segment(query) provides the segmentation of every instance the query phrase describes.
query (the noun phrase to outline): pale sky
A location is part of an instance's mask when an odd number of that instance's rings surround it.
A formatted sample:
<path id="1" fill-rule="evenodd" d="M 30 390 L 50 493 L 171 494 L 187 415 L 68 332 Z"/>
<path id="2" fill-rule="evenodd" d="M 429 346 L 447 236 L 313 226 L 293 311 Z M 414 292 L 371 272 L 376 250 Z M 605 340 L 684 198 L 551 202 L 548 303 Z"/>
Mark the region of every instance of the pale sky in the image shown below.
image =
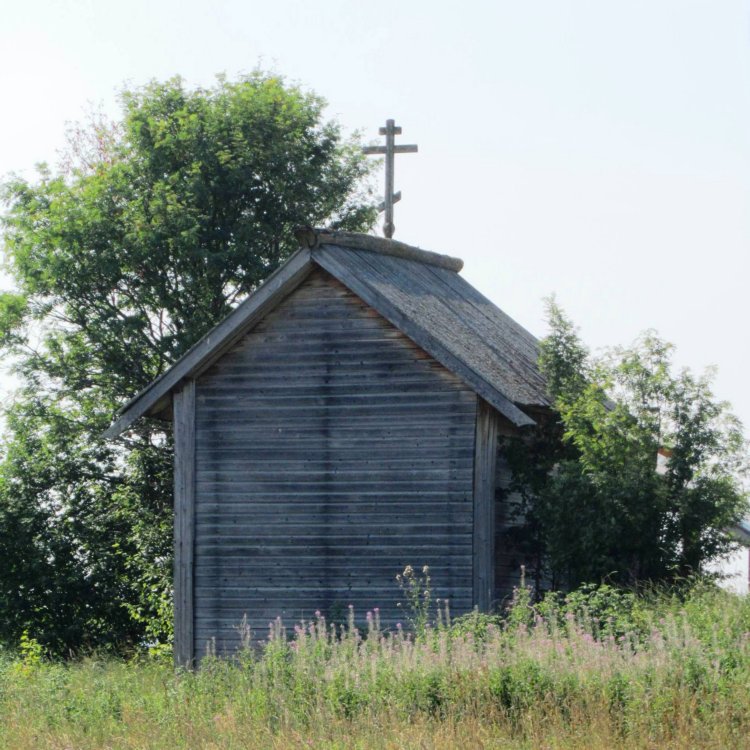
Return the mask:
<path id="1" fill-rule="evenodd" d="M 0 15 L 0 176 L 12 171 L 31 177 L 36 161 L 55 161 L 67 121 L 81 119 L 89 102 L 117 113 L 117 89 L 179 74 L 192 84 L 209 84 L 220 71 L 232 77 L 262 64 L 327 98 L 330 116 L 374 139 L 386 118 L 393 117 L 404 130 L 402 142 L 419 144 L 419 154 L 397 157 L 396 186 L 404 194 L 395 216 L 397 239 L 465 259 L 464 277 L 535 334 L 544 335 L 543 298 L 552 292 L 581 329 L 584 340 L 594 348 L 627 343 L 650 327 L 677 345 L 678 362 L 696 369 L 718 365 L 717 395 L 732 402 L 735 411 L 750 427 L 750 342 L 746 304 L 750 262 L 750 2 L 737 0 L 539 0 L 358 2 L 354 0 L 197 1 L 5 0 Z"/>

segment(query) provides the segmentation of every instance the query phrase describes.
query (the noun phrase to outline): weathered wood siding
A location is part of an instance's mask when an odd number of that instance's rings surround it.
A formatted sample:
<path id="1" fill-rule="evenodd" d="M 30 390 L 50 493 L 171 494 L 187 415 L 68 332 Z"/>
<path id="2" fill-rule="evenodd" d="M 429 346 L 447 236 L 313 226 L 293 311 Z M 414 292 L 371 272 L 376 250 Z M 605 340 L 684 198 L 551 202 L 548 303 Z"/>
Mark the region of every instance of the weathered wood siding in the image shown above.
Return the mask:
<path id="1" fill-rule="evenodd" d="M 331 619 L 344 619 L 351 603 L 361 623 L 368 608 L 380 607 L 383 623 L 391 625 L 404 616 L 394 605 L 401 598 L 394 577 L 406 564 L 430 566 L 437 596 L 450 597 L 454 611 L 467 611 L 472 604 L 473 471 L 476 407 L 475 394 L 326 272 L 316 271 L 276 309 L 196 381 L 196 467 L 194 591 L 196 653 L 199 657 L 212 637 L 219 652 L 232 650 L 238 642 L 236 628 L 245 613 L 256 637 L 265 637 L 270 620 L 280 615 L 288 626 L 321 610 Z"/>
<path id="2" fill-rule="evenodd" d="M 474 604 L 480 611 L 487 612 L 491 611 L 495 588 L 495 540 L 496 464 L 498 449 L 498 427 L 500 416 L 492 406 L 478 396 L 475 441 L 474 476 L 474 531 L 473 548 Z"/>
<path id="3" fill-rule="evenodd" d="M 174 660 L 177 666 L 191 667 L 194 659 L 194 590 L 193 571 L 195 498 L 195 382 L 190 379 L 174 394 L 173 401 L 174 416 L 173 420 L 175 452 L 174 475 L 174 637 L 175 641 Z"/>

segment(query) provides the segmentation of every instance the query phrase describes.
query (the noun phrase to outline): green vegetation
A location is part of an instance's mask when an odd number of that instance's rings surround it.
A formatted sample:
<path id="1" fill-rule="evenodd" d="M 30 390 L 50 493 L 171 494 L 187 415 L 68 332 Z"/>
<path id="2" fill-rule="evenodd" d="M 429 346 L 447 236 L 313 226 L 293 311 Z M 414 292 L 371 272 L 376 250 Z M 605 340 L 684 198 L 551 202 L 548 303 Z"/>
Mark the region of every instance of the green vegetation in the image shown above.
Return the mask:
<path id="1" fill-rule="evenodd" d="M 549 335 L 542 341 L 540 364 L 554 401 L 554 414 L 522 439 L 508 439 L 504 446 L 514 472 L 513 489 L 523 497 L 524 525 L 511 531 L 514 543 L 523 549 L 538 586 L 571 588 L 587 581 L 607 581 L 631 586 L 649 582 L 669 582 L 704 573 L 706 563 L 732 548 L 731 527 L 748 513 L 747 496 L 742 483 L 748 468 L 747 448 L 740 423 L 712 393 L 710 372 L 698 378 L 688 370 L 676 371 L 672 362 L 673 347 L 649 331 L 629 348 L 615 349 L 596 359 L 586 350 L 571 322 L 553 301 L 548 304 Z M 657 455 L 661 450 L 664 462 L 657 472 Z"/>
<path id="2" fill-rule="evenodd" d="M 0 191 L 8 209 L 0 219 L 4 260 L 16 290 L 0 295 L 0 346 L 5 364 L 14 363 L 22 385 L 5 417 L 0 464 L 0 643 L 16 643 L 25 629 L 49 650 L 62 654 L 93 648 L 126 648 L 145 639 L 169 642 L 171 628 L 172 508 L 171 434 L 162 422 L 142 420 L 122 440 L 107 444 L 100 437 L 118 408 L 177 359 L 298 248 L 291 229 L 302 224 L 326 224 L 352 230 L 368 230 L 377 216 L 363 183 L 369 169 L 357 139 L 344 139 L 337 123 L 325 120 L 323 100 L 273 75 L 257 73 L 233 82 L 221 79 L 207 89 L 189 89 L 179 78 L 123 92 L 120 122 L 108 122 L 99 117 L 71 131 L 67 153 L 59 170 L 41 167 L 36 181 L 8 178 Z"/>
<path id="3" fill-rule="evenodd" d="M 369 614 L 358 631 L 352 621 L 335 635 L 321 618 L 298 626 L 291 641 L 281 638 L 278 623 L 263 650 L 244 650 L 231 660 L 207 657 L 197 674 L 174 673 L 170 664 L 153 657 L 128 661 L 93 657 L 75 662 L 47 662 L 32 639 L 25 638 L 19 655 L 0 659 L 0 746 L 21 750 L 43 748 L 295 748 L 449 748 L 453 747 L 572 748 L 747 748 L 750 723 L 750 601 L 700 584 L 685 593 L 634 595 L 607 586 L 582 589 L 564 598 L 554 594 L 532 606 L 529 592 L 521 590 L 505 618 L 471 615 L 447 625 L 444 617 L 415 634 L 379 632 L 376 611 Z"/>

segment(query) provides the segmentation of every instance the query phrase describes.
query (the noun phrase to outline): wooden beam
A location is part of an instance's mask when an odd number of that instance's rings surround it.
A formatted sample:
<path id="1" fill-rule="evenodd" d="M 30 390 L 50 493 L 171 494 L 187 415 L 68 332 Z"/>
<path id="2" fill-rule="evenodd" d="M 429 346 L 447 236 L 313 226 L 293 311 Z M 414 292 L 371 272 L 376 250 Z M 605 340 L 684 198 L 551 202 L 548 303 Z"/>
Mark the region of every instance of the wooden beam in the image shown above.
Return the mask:
<path id="1" fill-rule="evenodd" d="M 179 360 L 159 378 L 149 385 L 120 410 L 119 417 L 104 434 L 104 438 L 114 438 L 125 430 L 137 419 L 146 414 L 182 380 L 214 361 L 255 323 L 266 315 L 289 293 L 300 284 L 313 268 L 308 248 L 298 250 L 280 269 L 273 274 L 237 308 L 198 342 Z"/>
<path id="2" fill-rule="evenodd" d="M 483 612 L 489 612 L 494 598 L 495 526 L 495 476 L 499 414 L 485 401 L 478 396 L 475 439 L 473 505 L 473 605 Z"/>
<path id="3" fill-rule="evenodd" d="M 195 380 L 187 380 L 181 389 L 176 391 L 173 398 L 174 420 L 174 444 L 175 448 L 174 463 L 174 665 L 190 669 L 194 664 L 194 573 L 193 569 L 195 498 Z"/>
<path id="4" fill-rule="evenodd" d="M 455 272 L 461 271 L 464 265 L 461 259 L 424 250 L 399 241 L 375 236 L 337 230 L 306 228 L 299 229 L 298 239 L 313 251 L 324 245 L 329 245 L 359 250 L 363 250 L 385 255 L 419 262 L 427 265 L 440 267 Z M 400 192 L 396 194 L 400 201 Z"/>
<path id="5" fill-rule="evenodd" d="M 369 155 L 386 155 L 387 151 L 385 146 L 367 146 L 362 149 L 364 154 Z M 396 145 L 393 149 L 394 153 L 418 153 L 418 145 L 406 145 Z"/>

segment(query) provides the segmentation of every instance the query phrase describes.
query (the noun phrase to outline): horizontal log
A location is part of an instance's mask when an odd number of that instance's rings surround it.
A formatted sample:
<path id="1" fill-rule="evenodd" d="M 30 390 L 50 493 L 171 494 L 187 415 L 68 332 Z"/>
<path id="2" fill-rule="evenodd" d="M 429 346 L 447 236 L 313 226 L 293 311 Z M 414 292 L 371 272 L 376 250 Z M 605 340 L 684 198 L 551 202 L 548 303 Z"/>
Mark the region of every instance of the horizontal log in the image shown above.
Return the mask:
<path id="1" fill-rule="evenodd" d="M 226 425 L 223 430 L 219 424 L 210 427 L 202 425 L 197 432 L 198 450 L 208 454 L 216 442 L 216 449 L 263 449 L 276 446 L 296 450 L 311 448 L 329 450 L 336 444 L 343 448 L 350 447 L 352 452 L 368 447 L 374 456 L 379 449 L 393 449 L 403 445 L 405 450 L 421 450 L 426 460 L 430 458 L 429 448 L 466 450 L 472 447 L 461 424 L 452 425 L 419 419 L 408 425 L 400 425 L 394 420 L 381 419 L 376 422 L 370 421 L 358 429 L 350 422 L 322 422 L 318 420 L 300 421 L 295 424 L 281 424 L 266 420 L 253 420 L 247 423 L 237 421 Z"/>
<path id="2" fill-rule="evenodd" d="M 199 534 L 223 532 L 231 532 L 236 528 L 247 534 L 266 533 L 277 533 L 296 534 L 301 531 L 312 533 L 323 533 L 336 528 L 349 529 L 353 526 L 359 526 L 364 529 L 371 525 L 388 533 L 398 534 L 405 528 L 418 528 L 423 530 L 448 528 L 457 531 L 463 531 L 462 527 L 471 523 L 470 509 L 465 507 L 450 509 L 422 508 L 415 510 L 346 510 L 319 508 L 257 512 L 252 506 L 241 514 L 200 513 L 195 516 Z M 433 518 L 432 522 L 423 522 L 425 516 Z"/>
<path id="3" fill-rule="evenodd" d="M 355 356 L 344 362 L 337 360 L 323 364 L 319 360 L 297 364 L 296 368 L 273 362 L 267 366 L 274 371 L 263 376 L 264 367 L 252 368 L 241 366 L 229 368 L 218 377 L 201 381 L 198 388 L 199 399 L 208 394 L 217 394 L 233 389 L 252 391 L 286 392 L 291 396 L 303 388 L 329 388 L 344 392 L 350 389 L 354 392 L 357 385 L 364 385 L 376 391 L 390 392 L 398 389 L 399 385 L 418 385 L 427 390 L 443 393 L 455 390 L 451 381 L 441 378 L 437 379 L 427 370 L 415 371 L 411 361 L 381 361 L 376 365 Z"/>
<path id="4" fill-rule="evenodd" d="M 196 625 L 206 627 L 215 624 L 231 627 L 239 625 L 245 614 L 251 623 L 257 623 L 261 626 L 280 616 L 287 626 L 292 626 L 304 618 L 309 621 L 317 610 L 330 615 L 331 611 L 337 612 L 342 619 L 347 618 L 349 603 L 353 605 L 356 622 L 365 622 L 366 613 L 378 606 L 382 618 L 393 621 L 405 621 L 409 613 L 396 605 L 405 599 L 397 588 L 379 591 L 322 591 L 310 590 L 298 598 L 292 592 L 274 593 L 247 599 L 240 598 L 225 600 L 231 606 L 223 606 L 220 600 L 203 600 L 196 614 Z M 465 586 L 455 590 L 435 590 L 436 598 L 448 599 L 452 613 L 459 609 L 471 611 L 471 597 L 469 588 Z"/>
<path id="5" fill-rule="evenodd" d="M 358 406 L 363 403 L 383 404 L 420 403 L 437 401 L 441 404 L 454 406 L 461 403 L 462 398 L 456 395 L 454 390 L 447 387 L 439 388 L 416 383 L 413 387 L 402 385 L 375 385 L 357 384 L 344 388 L 337 389 L 325 383 L 311 385 L 305 389 L 267 388 L 251 388 L 227 387 L 198 395 L 199 413 L 235 403 L 235 410 L 245 406 L 253 411 L 257 405 L 280 406 L 292 405 L 297 409 L 305 409 L 309 406 L 324 401 L 326 407 L 345 406 Z"/>
<path id="6" fill-rule="evenodd" d="M 414 395 L 410 398 L 385 393 L 360 402 L 332 396 L 308 400 L 302 399 L 299 404 L 289 400 L 268 399 L 267 403 L 260 402 L 252 403 L 240 398 L 226 398 L 209 406 L 205 403 L 197 406 L 197 421 L 199 429 L 214 424 L 217 428 L 223 423 L 228 423 L 264 419 L 274 424 L 282 424 L 287 420 L 294 422 L 300 419 L 324 419 L 330 422 L 343 418 L 375 417 L 407 420 L 410 415 L 428 414 L 436 421 L 439 413 L 445 419 L 459 420 L 467 424 L 472 421 L 469 405 L 451 395 L 444 397 L 435 393 Z"/>
<path id="7" fill-rule="evenodd" d="M 214 610 L 225 611 L 237 605 L 248 604 L 253 601 L 271 601 L 282 602 L 286 600 L 294 603 L 298 606 L 307 600 L 313 604 L 322 603 L 327 599 L 345 597 L 360 601 L 375 600 L 388 601 L 395 604 L 404 598 L 395 581 L 377 581 L 367 582 L 363 580 L 359 586 L 344 581 L 339 589 L 327 582 L 323 584 L 307 582 L 284 590 L 275 585 L 257 586 L 243 588 L 221 587 L 221 589 L 196 584 L 196 595 L 199 601 L 208 602 L 215 598 Z M 440 597 L 448 598 L 452 593 L 458 598 L 471 596 L 469 584 L 464 584 L 463 591 L 454 589 L 446 589 Z M 202 609 L 202 614 L 206 615 L 209 611 L 205 605 Z"/>
<path id="8" fill-rule="evenodd" d="M 469 478 L 454 477 L 427 479 L 417 476 L 399 480 L 391 479 L 386 484 L 376 472 L 366 475 L 341 474 L 337 476 L 331 475 L 328 479 L 317 477 L 305 481 L 297 476 L 285 476 L 286 484 L 279 479 L 239 476 L 233 479 L 229 478 L 199 480 L 196 485 L 202 495 L 198 503 L 199 508 L 204 501 L 214 502 L 218 501 L 218 492 L 222 497 L 229 491 L 240 491 L 251 494 L 256 489 L 266 492 L 287 488 L 298 488 L 302 490 L 317 490 L 320 498 L 324 500 L 328 489 L 336 489 L 342 485 L 353 483 L 357 485 L 352 489 L 376 487 L 395 493 L 403 490 L 416 491 L 420 489 L 425 496 L 432 496 L 438 501 L 461 499 L 471 491 L 466 487 Z M 444 487 L 446 483 L 454 486 Z"/>
<path id="9" fill-rule="evenodd" d="M 461 540 L 449 541 L 441 539 L 420 544 L 410 543 L 397 547 L 385 545 L 376 541 L 366 545 L 360 544 L 348 545 L 338 541 L 335 545 L 261 544 L 251 546 L 244 544 L 197 544 L 195 552 L 196 564 L 202 564 L 202 559 L 214 559 L 218 557 L 228 562 L 244 559 L 255 560 L 285 557 L 290 565 L 309 564 L 317 564 L 323 557 L 337 564 L 353 564 L 352 559 L 370 557 L 377 555 L 395 557 L 397 550 L 403 550 L 407 565 L 436 555 L 436 549 L 447 559 L 462 558 L 469 565 L 470 550 L 467 552 L 467 543 Z"/>
<path id="10" fill-rule="evenodd" d="M 322 437 L 316 442 L 311 434 L 300 439 L 282 434 L 266 440 L 238 435 L 234 439 L 228 438 L 218 445 L 200 442 L 196 462 L 201 471 L 215 471 L 222 467 L 255 469 L 260 464 L 283 471 L 285 467 L 302 470 L 316 464 L 321 468 L 339 467 L 353 469 L 358 468 L 391 467 L 395 473 L 399 468 L 420 466 L 437 472 L 465 468 L 472 447 L 466 441 L 448 435 L 423 443 L 421 437 L 415 435 L 408 441 L 399 435 L 382 437 L 367 444 L 356 441 L 356 435 L 349 441 L 346 434 Z M 498 508 L 501 513 L 522 508 L 522 503 L 512 500 Z"/>
<path id="11" fill-rule="evenodd" d="M 465 478 L 471 466 L 459 461 L 444 465 L 426 466 L 420 462 L 407 459 L 403 462 L 387 461 L 380 463 L 348 462 L 332 461 L 327 464 L 324 460 L 305 462 L 282 462 L 278 464 L 266 464 L 262 461 L 253 462 L 249 461 L 215 462 L 221 468 L 215 469 L 211 466 L 204 468 L 199 462 L 196 474 L 196 481 L 200 483 L 247 481 L 265 481 L 274 479 L 279 473 L 283 473 L 285 479 L 295 479 L 302 484 L 350 480 L 354 482 L 362 480 L 369 481 L 375 478 L 385 486 L 392 481 L 399 482 L 419 480 L 434 481 L 460 481 Z"/>
<path id="12" fill-rule="evenodd" d="M 307 566 L 303 569 L 290 570 L 288 566 L 280 565 L 275 567 L 239 565 L 228 567 L 215 566 L 197 571 L 195 577 L 196 587 L 209 591 L 216 590 L 221 596 L 230 589 L 244 590 L 253 588 L 257 585 L 290 586 L 294 589 L 298 586 L 308 582 L 323 583 L 333 589 L 366 583 L 369 591 L 372 584 L 392 586 L 397 591 L 396 576 L 404 570 L 393 564 L 381 564 L 377 566 L 373 563 L 369 568 L 343 571 Z M 471 573 L 471 567 L 468 563 L 463 567 L 459 566 L 452 568 L 432 566 L 431 573 L 433 580 L 445 583 L 454 578 L 469 577 Z"/>
<path id="13" fill-rule="evenodd" d="M 419 438 L 406 445 L 401 441 L 354 441 L 343 438 L 328 439 L 323 443 L 319 440 L 292 440 L 284 438 L 268 441 L 227 441 L 220 447 L 213 445 L 203 445 L 197 462 L 201 469 L 207 469 L 214 465 L 228 466 L 241 462 L 262 461 L 270 466 L 292 466 L 302 462 L 308 465 L 315 462 L 335 463 L 341 465 L 375 464 L 383 466 L 416 462 L 433 466 L 455 466 L 472 459 L 470 446 L 467 441 L 463 445 L 453 446 L 448 439 L 430 440 Z"/>
<path id="14" fill-rule="evenodd" d="M 354 546 L 383 548 L 382 535 L 374 523 L 370 531 L 362 530 L 361 526 L 353 524 L 349 528 L 339 525 L 322 532 L 286 532 L 282 529 L 267 529 L 260 527 L 253 529 L 244 529 L 233 527 L 222 527 L 204 528 L 196 532 L 195 541 L 197 548 L 207 551 L 211 548 L 217 556 L 223 556 L 223 549 L 247 550 L 249 554 L 260 554 L 267 548 L 284 548 L 293 551 L 319 551 L 324 558 L 334 550 L 343 549 L 350 550 Z M 443 544 L 458 547 L 470 545 L 468 524 L 445 525 L 428 528 L 408 528 L 392 534 L 399 539 L 398 549 L 409 550 L 412 546 L 412 539 L 416 539 L 422 547 L 429 545 L 434 549 Z"/>
<path id="15" fill-rule="evenodd" d="M 403 338 L 393 328 L 388 331 L 369 328 L 363 336 L 320 336 L 316 338 L 313 330 L 309 337 L 287 341 L 282 339 L 276 340 L 260 331 L 249 336 L 241 348 L 236 348 L 215 363 L 210 371 L 214 373 L 220 373 L 227 367 L 237 366 L 241 364 L 256 367 L 260 364 L 280 357 L 287 361 L 297 361 L 290 358 L 288 353 L 317 359 L 322 362 L 327 362 L 340 357 L 370 356 L 374 358 L 378 355 L 389 356 L 402 361 L 411 361 L 422 367 L 428 366 L 428 360 L 421 354 L 421 350 L 412 344 L 404 345 Z"/>
<path id="16" fill-rule="evenodd" d="M 353 369 L 339 373 L 331 373 L 330 368 L 320 367 L 314 372 L 301 372 L 295 369 L 291 369 L 283 373 L 278 373 L 271 379 L 261 374 L 250 375 L 246 373 L 227 375 L 219 381 L 207 383 L 198 388 L 198 399 L 221 397 L 228 391 L 247 394 L 260 393 L 282 393 L 292 397 L 299 395 L 316 395 L 323 387 L 334 393 L 366 393 L 389 392 L 395 390 L 402 392 L 414 392 L 421 391 L 444 392 L 453 390 L 451 382 L 437 382 L 425 373 L 396 372 L 391 369 L 377 373 Z"/>
<path id="17" fill-rule="evenodd" d="M 400 424 L 394 419 L 363 420 L 357 419 L 358 430 L 354 424 L 343 419 L 339 421 L 301 420 L 295 423 L 275 423 L 268 419 L 254 419 L 245 423 L 239 420 L 228 423 L 223 429 L 219 423 L 210 426 L 201 424 L 196 432 L 199 450 L 209 450 L 215 441 L 226 448 L 243 446 L 263 448 L 267 441 L 269 445 L 278 444 L 293 448 L 314 447 L 315 441 L 328 440 L 350 445 L 354 451 L 368 445 L 373 449 L 394 447 L 403 444 L 406 449 L 424 448 L 425 457 L 429 458 L 429 447 L 450 447 L 463 450 L 471 446 L 462 423 L 449 423 L 417 418 L 410 424 Z"/>
<path id="18" fill-rule="evenodd" d="M 397 492 L 386 487 L 363 490 L 346 486 L 330 488 L 323 496 L 319 491 L 306 489 L 298 490 L 290 488 L 282 492 L 273 491 L 250 494 L 238 489 L 220 500 L 199 498 L 196 504 L 198 512 L 216 512 L 221 513 L 241 512 L 250 507 L 250 503 L 257 504 L 258 509 L 271 511 L 278 505 L 300 506 L 313 502 L 331 503 L 334 508 L 337 503 L 364 503 L 384 508 L 399 507 L 422 509 L 426 511 L 461 507 L 470 501 L 470 495 L 461 492 L 451 493 L 441 493 L 435 496 L 427 495 L 419 489 Z"/>
<path id="19" fill-rule="evenodd" d="M 304 509 L 259 513 L 250 508 L 243 514 L 221 515 L 217 513 L 211 515 L 201 514 L 196 516 L 196 533 L 200 535 L 250 533 L 257 539 L 269 534 L 298 535 L 348 533 L 353 533 L 352 525 L 360 528 L 361 533 L 406 534 L 410 531 L 428 533 L 448 530 L 449 533 L 460 533 L 469 529 L 471 522 L 471 513 L 469 508 L 461 508 L 453 512 L 444 510 L 441 514 L 424 509 L 409 512 L 391 511 L 345 511 L 326 509 Z"/>
<path id="20" fill-rule="evenodd" d="M 413 564 L 425 556 L 432 558 L 443 556 L 447 559 L 452 556 L 462 556 L 470 553 L 471 542 L 466 533 L 448 533 L 446 529 L 432 533 L 392 536 L 389 540 L 368 531 L 348 534 L 341 531 L 335 538 L 313 538 L 302 540 L 295 537 L 249 537 L 242 534 L 225 537 L 213 536 L 197 536 L 195 551 L 207 558 L 223 559 L 248 557 L 258 561 L 266 556 L 270 562 L 280 554 L 294 555 L 294 560 L 290 559 L 290 565 L 299 557 L 318 557 L 328 565 L 329 559 L 350 556 L 353 564 L 356 559 L 373 559 L 379 554 L 386 560 L 403 557 Z"/>

